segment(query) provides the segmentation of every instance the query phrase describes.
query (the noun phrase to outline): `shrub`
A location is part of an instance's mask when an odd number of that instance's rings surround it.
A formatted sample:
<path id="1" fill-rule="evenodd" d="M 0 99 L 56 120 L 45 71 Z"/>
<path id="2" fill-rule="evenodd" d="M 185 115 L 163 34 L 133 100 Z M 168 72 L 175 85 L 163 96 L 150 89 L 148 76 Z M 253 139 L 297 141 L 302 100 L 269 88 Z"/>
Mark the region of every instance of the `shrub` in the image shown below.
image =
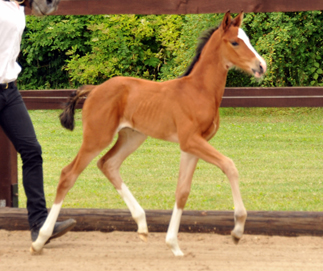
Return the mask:
<path id="1" fill-rule="evenodd" d="M 265 59 L 268 65 L 268 70 L 263 80 L 259 83 L 252 77 L 236 70 L 230 70 L 228 75 L 227 86 L 310 86 L 308 85 L 323 86 L 322 60 L 323 56 L 323 39 L 320 33 L 323 20 L 323 15 L 321 11 L 311 11 L 309 12 L 277 13 L 251 13 L 245 14 L 245 18 L 242 26 L 250 38 L 252 43 L 255 48 Z M 198 37 L 202 31 L 210 27 L 217 25 L 224 16 L 221 14 L 204 14 L 200 15 L 186 15 L 184 18 L 184 24 L 179 41 L 178 51 L 174 52 L 175 58 L 170 60 L 168 64 L 162 68 L 162 78 L 165 80 L 178 76 L 184 72 L 191 59 L 195 53 L 195 46 Z"/>
<path id="2" fill-rule="evenodd" d="M 182 17 L 175 15 L 163 15 L 159 16 L 153 15 L 144 16 L 132 15 L 107 15 L 103 16 L 96 16 L 88 27 L 91 33 L 91 38 L 84 43 L 92 49 L 83 56 L 77 53 L 78 47 L 76 44 L 66 53 L 72 57 L 68 62 L 66 69 L 69 73 L 71 80 L 84 84 L 96 84 L 114 76 L 120 75 L 138 77 L 155 80 L 159 79 L 159 70 L 169 58 L 172 58 L 172 53 L 176 46 L 182 24 Z"/>
<path id="3" fill-rule="evenodd" d="M 268 71 L 262 83 L 265 86 L 314 86 L 323 85 L 322 65 L 323 51 L 323 40 L 321 32 L 323 20 L 323 16 L 322 11 L 310 11 L 308 12 L 276 13 L 248 14 L 246 17 L 245 26 L 250 37 L 252 37 L 252 41 L 259 53 L 263 55 L 268 64 Z"/>
<path id="4" fill-rule="evenodd" d="M 73 87 L 71 86 L 68 73 L 64 69 L 68 56 L 66 55 L 67 51 L 76 46 L 75 53 L 84 54 L 90 49 L 83 43 L 89 37 L 89 32 L 87 29 L 87 22 L 92 16 L 50 16 L 44 17 L 26 16 L 26 29 L 23 36 L 20 55 L 18 61 L 23 68 L 22 72 L 18 79 L 20 89 L 44 89 L 51 88 L 55 89 Z"/>
<path id="5" fill-rule="evenodd" d="M 23 71 L 19 78 L 20 89 L 66 88 L 75 87 L 81 84 L 98 84 L 111 77 L 119 75 L 139 77 L 154 80 L 167 80 L 177 77 L 183 73 L 194 55 L 198 38 L 203 31 L 218 24 L 223 19 L 223 14 L 202 14 L 198 15 L 149 15 L 145 16 L 133 15 L 65 16 L 50 16 L 41 18 L 27 15 L 27 28 L 23 37 L 22 50 L 19 61 L 23 67 Z M 306 12 L 245 14 L 243 25 L 255 48 L 266 60 L 268 65 L 267 74 L 261 82 L 257 82 L 254 78 L 237 70 L 230 70 L 228 75 L 227 86 L 323 86 L 322 60 L 323 56 L 323 39 L 321 33 L 321 26 L 323 22 L 322 10 Z"/>

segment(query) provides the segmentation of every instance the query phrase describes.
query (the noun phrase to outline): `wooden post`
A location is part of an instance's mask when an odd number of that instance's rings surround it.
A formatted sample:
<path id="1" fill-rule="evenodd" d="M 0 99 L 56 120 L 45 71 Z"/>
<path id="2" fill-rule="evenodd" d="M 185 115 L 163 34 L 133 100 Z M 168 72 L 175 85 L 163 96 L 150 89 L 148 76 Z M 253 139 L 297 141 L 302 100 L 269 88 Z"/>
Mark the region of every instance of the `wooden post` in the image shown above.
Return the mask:
<path id="1" fill-rule="evenodd" d="M 12 144 L 3 131 L 1 127 L 0 128 L 0 187 L 0 207 L 18 207 L 18 190 L 17 188 L 18 184 L 17 161 L 17 153 L 15 149 Z"/>

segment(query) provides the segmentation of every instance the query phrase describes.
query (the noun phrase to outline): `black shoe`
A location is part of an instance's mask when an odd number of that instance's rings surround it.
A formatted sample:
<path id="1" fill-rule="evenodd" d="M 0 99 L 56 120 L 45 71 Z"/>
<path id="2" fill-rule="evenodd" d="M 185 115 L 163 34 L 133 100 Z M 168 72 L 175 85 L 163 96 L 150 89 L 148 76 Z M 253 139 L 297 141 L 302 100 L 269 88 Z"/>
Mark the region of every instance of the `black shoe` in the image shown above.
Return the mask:
<path id="1" fill-rule="evenodd" d="M 76 221 L 73 219 L 69 219 L 61 222 L 56 222 L 54 228 L 53 232 L 51 236 L 45 244 L 47 244 L 49 243 L 51 239 L 57 238 L 63 235 L 69 231 L 76 225 Z M 31 229 L 31 238 L 34 243 L 38 237 L 39 231 L 45 221 L 43 222 Z"/>

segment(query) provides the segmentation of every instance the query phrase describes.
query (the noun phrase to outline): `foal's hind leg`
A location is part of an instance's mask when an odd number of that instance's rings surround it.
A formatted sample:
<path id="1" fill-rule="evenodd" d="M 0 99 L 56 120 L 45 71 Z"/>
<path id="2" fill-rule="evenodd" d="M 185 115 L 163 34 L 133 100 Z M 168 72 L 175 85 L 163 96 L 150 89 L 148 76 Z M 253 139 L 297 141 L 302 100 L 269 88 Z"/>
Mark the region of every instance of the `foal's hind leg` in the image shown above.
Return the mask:
<path id="1" fill-rule="evenodd" d="M 56 198 L 47 218 L 44 223 L 39 232 L 38 238 L 32 243 L 31 252 L 34 253 L 40 252 L 45 244 L 52 234 L 56 222 L 64 199 L 69 190 L 72 188 L 77 178 L 80 174 L 86 167 L 91 161 L 95 157 L 100 153 L 98 151 L 94 152 L 84 152 L 82 148 L 81 148 L 78 154 L 72 163 L 71 163 L 62 170 L 58 187 L 57 188 Z"/>
<path id="2" fill-rule="evenodd" d="M 74 185 L 78 177 L 81 173 L 87 166 L 103 149 L 109 145 L 113 138 L 113 133 L 100 133 L 99 131 L 92 129 L 93 130 L 88 129 L 84 131 L 84 132 L 82 145 L 77 155 L 73 161 L 67 166 L 62 170 L 60 178 L 54 203 L 46 220 L 44 224 L 40 229 L 38 237 L 36 241 L 32 243 L 31 252 L 40 252 L 46 242 L 51 236 L 62 205 L 65 197 L 68 192 Z"/>
<path id="3" fill-rule="evenodd" d="M 68 191 L 71 189 L 80 173 L 81 173 L 94 157 L 98 155 L 98 153 L 92 153 L 84 154 L 80 151 L 72 163 L 67 166 L 62 170 L 60 179 L 55 200 L 49 214 L 39 232 L 38 238 L 32 243 L 31 252 L 33 253 L 41 251 L 46 242 L 50 237 L 52 235 L 56 220 L 57 220 L 64 199 Z"/>
<path id="4" fill-rule="evenodd" d="M 138 226 L 138 230 L 139 236 L 142 240 L 146 241 L 148 232 L 145 213 L 143 209 L 139 204 L 123 181 L 120 176 L 119 169 L 123 161 L 141 145 L 145 140 L 147 136 L 138 132 L 128 128 L 123 128 L 119 133 L 118 139 L 116 143 L 107 154 L 100 159 L 97 164 L 100 169 L 104 174 L 110 181 L 114 186 L 124 200 Z"/>
<path id="5" fill-rule="evenodd" d="M 177 237 L 179 229 L 182 213 L 184 208 L 190 192 L 192 179 L 195 168 L 198 161 L 197 157 L 188 153 L 182 152 L 181 154 L 180 167 L 179 178 L 176 191 L 176 201 L 169 226 L 166 237 L 166 243 L 171 249 L 175 256 L 182 256 L 184 255 L 179 246 Z"/>

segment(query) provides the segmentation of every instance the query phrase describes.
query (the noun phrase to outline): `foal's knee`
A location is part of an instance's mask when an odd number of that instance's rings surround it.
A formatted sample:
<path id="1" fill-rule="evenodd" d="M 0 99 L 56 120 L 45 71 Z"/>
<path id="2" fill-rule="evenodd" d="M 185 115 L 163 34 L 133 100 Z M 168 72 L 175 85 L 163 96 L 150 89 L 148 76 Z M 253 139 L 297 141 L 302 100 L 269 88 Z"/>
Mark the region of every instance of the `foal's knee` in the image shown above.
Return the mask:
<path id="1" fill-rule="evenodd" d="M 229 180 L 234 179 L 238 179 L 239 175 L 238 171 L 232 159 L 228 158 L 226 159 L 224 166 L 223 171 L 227 176 Z"/>

